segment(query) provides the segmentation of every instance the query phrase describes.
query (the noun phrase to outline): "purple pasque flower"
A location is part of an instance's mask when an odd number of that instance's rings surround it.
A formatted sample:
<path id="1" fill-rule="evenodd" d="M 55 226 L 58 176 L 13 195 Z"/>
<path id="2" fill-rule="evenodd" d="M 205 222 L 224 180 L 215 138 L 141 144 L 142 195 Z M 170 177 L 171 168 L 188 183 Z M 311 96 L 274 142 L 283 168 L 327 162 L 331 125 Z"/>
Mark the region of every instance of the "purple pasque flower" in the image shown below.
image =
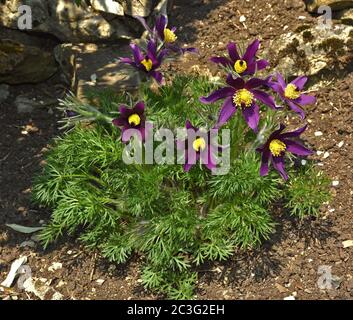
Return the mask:
<path id="1" fill-rule="evenodd" d="M 226 81 L 229 86 L 217 90 L 207 97 L 201 97 L 200 101 L 205 104 L 210 104 L 222 99 L 225 99 L 224 103 L 219 116 L 217 127 L 219 127 L 226 123 L 237 110 L 238 108 L 241 109 L 243 117 L 253 131 L 257 132 L 259 120 L 259 107 L 256 101 L 259 101 L 273 109 L 278 109 L 275 102 L 274 98 L 265 92 L 259 89 L 259 87 L 268 86 L 269 78 L 264 80 L 256 78 L 252 78 L 247 81 L 241 78 L 234 79 L 231 74 L 229 74 Z"/>
<path id="2" fill-rule="evenodd" d="M 278 93 L 281 99 L 295 112 L 299 114 L 302 119 L 306 118 L 305 117 L 305 113 L 301 107 L 307 105 L 316 103 L 316 98 L 314 96 L 303 94 L 301 91 L 303 90 L 304 86 L 308 79 L 307 77 L 303 76 L 298 77 L 288 84 L 287 85 L 285 81 L 281 74 L 277 72 L 277 82 L 270 82 L 269 84 L 274 91 Z"/>
<path id="3" fill-rule="evenodd" d="M 145 133 L 146 119 L 144 109 L 145 111 L 145 105 L 143 101 L 136 104 L 133 108 L 128 108 L 127 106 L 123 105 L 119 107 L 120 115 L 118 118 L 112 120 L 113 125 L 122 129 L 122 140 L 125 144 L 129 141 L 128 137 L 124 135 L 125 130 L 133 129 L 137 130 L 141 135 L 142 141 L 145 141 L 146 134 Z"/>
<path id="4" fill-rule="evenodd" d="M 303 127 L 292 132 L 281 133 L 285 129 L 285 125 L 281 124 L 279 129 L 273 132 L 268 139 L 264 145 L 257 149 L 257 151 L 262 153 L 260 172 L 260 175 L 263 176 L 267 175 L 269 170 L 269 162 L 271 162 L 275 169 L 279 172 L 283 179 L 287 180 L 288 176 L 285 170 L 285 160 L 284 156 L 287 151 L 295 155 L 302 156 L 307 156 L 313 153 L 313 152 L 302 145 L 301 143 L 292 139 L 299 137 L 306 129 L 306 125 Z"/>
<path id="5" fill-rule="evenodd" d="M 226 67 L 229 67 L 241 76 L 248 75 L 254 75 L 256 71 L 264 69 L 269 65 L 268 61 L 263 59 L 257 61 L 256 55 L 259 48 L 260 42 L 256 39 L 249 45 L 242 57 L 238 52 L 237 46 L 234 42 L 230 42 L 227 47 L 229 55 L 229 59 L 224 57 L 212 57 L 210 60 L 215 63 L 220 64 Z"/>
<path id="6" fill-rule="evenodd" d="M 220 148 L 214 145 L 213 142 L 211 131 L 204 131 L 192 126 L 191 122 L 188 119 L 185 126 L 187 131 L 187 136 L 185 140 L 177 140 L 177 147 L 181 150 L 185 150 L 185 158 L 184 171 L 188 172 L 191 168 L 199 160 L 210 170 L 216 169 L 216 159 L 215 161 L 216 154 Z"/>
<path id="7" fill-rule="evenodd" d="M 160 85 L 163 81 L 163 77 L 162 73 L 157 70 L 161 65 L 164 59 L 168 52 L 168 50 L 164 49 L 159 52 L 157 50 L 157 43 L 153 40 L 149 40 L 147 46 L 147 52 L 148 53 L 144 54 L 139 46 L 135 44 L 129 44 L 133 54 L 133 59 L 129 58 L 120 58 L 120 63 L 128 64 L 145 73 L 149 77 L 153 77 Z"/>
<path id="8" fill-rule="evenodd" d="M 178 38 L 176 35 L 176 27 L 168 28 L 168 19 L 166 15 L 161 15 L 156 18 L 155 26 L 151 29 L 144 18 L 140 16 L 135 16 L 141 23 L 149 33 L 152 39 L 157 43 L 159 39 L 164 44 L 166 48 L 175 52 L 178 52 L 183 54 L 187 52 L 197 52 L 196 48 L 182 48 L 176 44 Z"/>

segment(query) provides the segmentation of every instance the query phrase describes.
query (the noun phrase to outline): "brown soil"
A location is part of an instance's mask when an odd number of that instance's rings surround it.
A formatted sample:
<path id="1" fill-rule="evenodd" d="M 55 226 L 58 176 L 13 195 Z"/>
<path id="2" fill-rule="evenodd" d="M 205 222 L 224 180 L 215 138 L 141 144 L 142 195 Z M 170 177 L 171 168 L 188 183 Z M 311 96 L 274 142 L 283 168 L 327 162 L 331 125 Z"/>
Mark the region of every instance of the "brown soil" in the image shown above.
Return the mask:
<path id="1" fill-rule="evenodd" d="M 351 299 L 353 295 L 353 247 L 343 248 L 342 241 L 352 239 L 353 213 L 352 165 L 353 155 L 352 137 L 353 129 L 352 107 L 353 97 L 350 89 L 353 85 L 353 73 L 317 92 L 318 102 L 308 113 L 309 128 L 305 137 L 313 149 L 331 153 L 325 160 L 322 155 L 313 157 L 323 163 L 322 168 L 331 179 L 339 181 L 339 186 L 332 188 L 333 198 L 330 204 L 324 204 L 320 218 L 301 221 L 285 216 L 277 216 L 278 228 L 272 239 L 255 250 L 236 253 L 231 261 L 202 266 L 197 293 L 198 299 L 280 299 L 292 295 L 299 299 Z M 35 172 L 39 170 L 43 152 L 52 137 L 57 134 L 56 121 L 59 115 L 47 113 L 47 108 L 37 110 L 29 115 L 17 114 L 12 100 L 22 91 L 28 91 L 28 87 L 13 88 L 11 97 L 1 105 L 0 128 L 0 280 L 4 279 L 13 260 L 22 255 L 29 256 L 29 263 L 34 277 L 52 279 L 51 286 L 63 294 L 65 299 L 161 299 L 147 291 L 140 285 L 138 267 L 141 258 L 135 257 L 127 265 L 114 265 L 99 257 L 98 253 L 86 250 L 75 239 L 64 239 L 44 252 L 41 248 L 20 248 L 20 244 L 31 237 L 8 230 L 3 223 L 15 223 L 31 226 L 36 226 L 48 219 L 50 212 L 30 204 L 30 197 L 32 178 Z M 208 57 L 223 53 L 229 40 L 246 43 L 255 38 L 263 39 L 263 46 L 282 33 L 293 31 L 304 23 L 315 24 L 316 20 L 307 13 L 301 0 L 270 1 L 250 0 L 180 0 L 175 2 L 171 23 L 180 27 L 179 39 L 200 49 L 200 58 L 190 56 L 169 70 L 189 72 L 192 65 L 198 64 L 202 70 L 206 66 L 215 71 L 208 61 Z M 319 277 L 318 270 L 320 266 L 330 266 L 335 279 L 334 286 L 331 290 L 319 290 L 317 283 Z M 47 268 L 54 262 L 61 262 L 64 268 L 50 273 Z M 22 292 L 15 287 L 19 299 L 36 299 Z M 35 129 L 23 135 L 23 128 L 29 124 Z M 38 97 L 41 86 L 30 87 Z M 246 17 L 245 26 L 238 21 L 242 14 Z M 314 131 L 322 131 L 323 135 L 319 137 L 314 136 Z M 97 284 L 96 279 L 106 280 L 102 285 Z M 336 145 L 342 140 L 345 144 L 340 148 Z M 304 15 L 305 20 L 297 19 Z"/>

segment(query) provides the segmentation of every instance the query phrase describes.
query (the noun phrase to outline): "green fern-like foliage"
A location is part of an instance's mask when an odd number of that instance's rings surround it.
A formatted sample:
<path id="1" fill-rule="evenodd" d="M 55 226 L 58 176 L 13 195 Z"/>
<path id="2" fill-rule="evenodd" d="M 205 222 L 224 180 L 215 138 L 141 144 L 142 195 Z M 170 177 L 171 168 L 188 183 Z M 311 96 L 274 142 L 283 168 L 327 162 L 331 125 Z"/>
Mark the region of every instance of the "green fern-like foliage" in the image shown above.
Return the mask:
<path id="1" fill-rule="evenodd" d="M 104 257 L 118 263 L 125 263 L 134 252 L 142 255 L 145 260 L 140 277 L 146 287 L 157 291 L 173 299 L 188 299 L 193 297 L 197 276 L 197 266 L 207 261 L 228 259 L 236 248 L 248 248 L 260 245 L 262 241 L 269 238 L 274 230 L 274 223 L 271 215 L 273 204 L 286 203 L 284 209 L 301 218 L 311 214 L 317 214 L 321 204 L 328 199 L 326 178 L 309 164 L 306 169 L 292 175 L 290 182 L 285 185 L 275 171 L 266 177 L 259 177 L 260 160 L 252 143 L 254 137 L 244 134 L 245 125 L 240 115 L 231 120 L 237 124 L 231 138 L 239 148 L 232 154 L 230 172 L 226 175 L 214 176 L 203 167 L 196 165 L 186 174 L 181 165 L 126 165 L 122 160 L 123 145 L 120 140 L 120 130 L 104 122 L 77 125 L 74 129 L 55 140 L 47 158 L 46 166 L 36 179 L 33 190 L 34 200 L 52 209 L 50 222 L 39 236 L 45 247 L 65 234 L 76 234 L 89 248 L 98 248 Z M 190 119 L 195 125 L 211 127 L 214 120 L 210 115 L 218 113 L 215 106 L 203 106 L 197 99 L 211 90 L 212 85 L 206 79 L 177 77 L 170 86 L 165 86 L 157 93 L 146 88 L 144 92 L 148 119 L 154 121 L 157 127 L 175 128 L 184 126 L 186 119 Z M 98 102 L 99 111 L 112 117 L 121 103 L 128 103 L 129 97 L 116 95 L 110 92 L 87 95 Z M 269 112 L 262 122 L 270 127 L 273 121 Z"/>

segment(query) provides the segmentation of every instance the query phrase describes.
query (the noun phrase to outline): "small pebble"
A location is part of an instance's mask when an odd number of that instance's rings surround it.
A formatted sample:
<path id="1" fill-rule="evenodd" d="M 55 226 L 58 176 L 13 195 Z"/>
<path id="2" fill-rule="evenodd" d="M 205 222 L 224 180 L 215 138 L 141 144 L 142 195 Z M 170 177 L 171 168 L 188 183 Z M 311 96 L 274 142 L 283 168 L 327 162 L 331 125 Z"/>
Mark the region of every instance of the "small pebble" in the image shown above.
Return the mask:
<path id="1" fill-rule="evenodd" d="M 95 83 L 97 80 L 97 75 L 96 74 L 92 74 L 90 77 L 91 81 Z"/>
<path id="2" fill-rule="evenodd" d="M 325 152 L 323 156 L 324 159 L 328 158 L 330 155 L 330 153 L 329 152 Z"/>
<path id="3" fill-rule="evenodd" d="M 97 279 L 96 282 L 98 285 L 102 285 L 105 281 L 104 279 Z"/>
<path id="4" fill-rule="evenodd" d="M 244 15 L 240 16 L 239 22 L 240 21 L 242 23 L 246 21 L 246 17 Z"/>
<path id="5" fill-rule="evenodd" d="M 336 180 L 332 182 L 332 186 L 336 187 L 337 186 L 339 185 L 339 181 Z"/>
<path id="6" fill-rule="evenodd" d="M 62 263 L 58 262 L 53 262 L 51 266 L 48 269 L 48 271 L 53 272 L 57 270 L 63 269 L 62 268 Z"/>
<path id="7" fill-rule="evenodd" d="M 340 141 L 342 142 L 339 142 L 337 146 L 340 148 L 342 148 L 344 144 L 344 141 Z"/>
<path id="8" fill-rule="evenodd" d="M 320 131 L 317 131 L 313 134 L 317 137 L 321 136 L 324 134 Z"/>

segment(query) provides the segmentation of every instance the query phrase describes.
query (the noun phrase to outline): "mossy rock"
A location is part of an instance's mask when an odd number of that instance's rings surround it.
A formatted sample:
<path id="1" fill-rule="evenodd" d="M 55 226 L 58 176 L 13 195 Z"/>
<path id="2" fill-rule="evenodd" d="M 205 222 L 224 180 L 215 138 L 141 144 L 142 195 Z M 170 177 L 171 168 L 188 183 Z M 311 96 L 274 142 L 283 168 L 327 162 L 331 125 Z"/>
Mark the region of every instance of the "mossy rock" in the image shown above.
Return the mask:
<path id="1" fill-rule="evenodd" d="M 344 25 L 337 25 L 329 29 L 321 29 L 318 27 L 309 27 L 305 26 L 292 33 L 284 34 L 272 42 L 270 50 L 266 54 L 270 59 L 271 65 L 287 77 L 290 75 L 294 77 L 299 76 L 304 74 L 311 77 L 312 84 L 326 76 L 331 77 L 341 77 L 348 70 L 347 66 L 352 65 L 353 55 L 353 27 Z"/>

